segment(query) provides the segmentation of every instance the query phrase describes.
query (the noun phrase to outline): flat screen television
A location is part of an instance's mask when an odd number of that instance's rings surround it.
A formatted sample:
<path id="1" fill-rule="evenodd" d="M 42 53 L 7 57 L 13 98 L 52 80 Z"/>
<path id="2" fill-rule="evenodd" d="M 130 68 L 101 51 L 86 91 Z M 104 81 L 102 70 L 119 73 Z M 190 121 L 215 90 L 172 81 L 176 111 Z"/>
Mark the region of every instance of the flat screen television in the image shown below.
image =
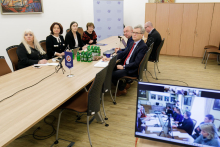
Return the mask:
<path id="1" fill-rule="evenodd" d="M 220 90 L 216 90 L 200 88 L 188 87 L 174 85 L 160 84 L 156 83 L 138 82 L 137 97 L 136 111 L 135 132 L 135 137 L 146 139 L 154 140 L 174 144 L 178 144 L 184 146 L 220 146 L 219 142 L 220 130 Z"/>

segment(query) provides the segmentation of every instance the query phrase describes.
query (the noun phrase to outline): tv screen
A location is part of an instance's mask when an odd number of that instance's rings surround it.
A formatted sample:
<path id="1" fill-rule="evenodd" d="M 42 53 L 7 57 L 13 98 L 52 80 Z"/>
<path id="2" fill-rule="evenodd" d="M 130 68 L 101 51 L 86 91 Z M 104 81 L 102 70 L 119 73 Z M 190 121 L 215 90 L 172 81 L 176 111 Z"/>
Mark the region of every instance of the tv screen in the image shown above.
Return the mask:
<path id="1" fill-rule="evenodd" d="M 220 143 L 219 139 L 220 133 L 220 90 L 215 90 L 199 88 L 171 85 L 152 83 L 143 82 L 139 82 L 137 92 L 136 118 L 135 125 L 135 137 L 166 142 L 173 144 L 180 144 L 184 146 L 206 146 L 208 147 L 213 146 L 220 147 Z"/>

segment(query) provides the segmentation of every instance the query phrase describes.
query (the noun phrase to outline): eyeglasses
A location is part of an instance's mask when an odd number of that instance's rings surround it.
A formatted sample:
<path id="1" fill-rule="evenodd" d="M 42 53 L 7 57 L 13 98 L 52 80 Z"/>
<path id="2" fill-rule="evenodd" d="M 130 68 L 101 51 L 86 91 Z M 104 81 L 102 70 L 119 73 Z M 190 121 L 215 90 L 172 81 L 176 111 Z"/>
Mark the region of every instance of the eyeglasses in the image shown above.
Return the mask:
<path id="1" fill-rule="evenodd" d="M 33 36 L 33 34 L 25 34 L 25 36 L 29 36 L 27 35 L 32 36 Z"/>
<path id="2" fill-rule="evenodd" d="M 135 32 L 131 32 L 136 35 L 139 34 L 143 34 L 141 33 Z"/>
<path id="3" fill-rule="evenodd" d="M 148 27 L 150 26 L 146 26 L 145 29 Z"/>

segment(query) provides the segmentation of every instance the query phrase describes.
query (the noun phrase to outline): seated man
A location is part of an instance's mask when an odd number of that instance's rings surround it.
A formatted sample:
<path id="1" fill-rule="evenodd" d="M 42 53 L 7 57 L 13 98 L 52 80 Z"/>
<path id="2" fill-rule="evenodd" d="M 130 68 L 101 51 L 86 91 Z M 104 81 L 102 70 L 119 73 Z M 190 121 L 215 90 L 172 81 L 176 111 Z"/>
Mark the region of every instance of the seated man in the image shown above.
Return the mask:
<path id="1" fill-rule="evenodd" d="M 150 62 L 152 60 L 156 60 L 156 53 L 157 49 L 159 46 L 161 42 L 162 41 L 161 36 L 158 31 L 154 28 L 153 29 L 153 24 L 149 21 L 145 23 L 145 30 L 148 34 L 148 38 L 146 44 L 149 47 L 154 41 L 154 44 L 153 49 L 149 58 Z"/>
<path id="2" fill-rule="evenodd" d="M 166 113 L 164 112 L 161 113 L 168 115 L 173 116 L 173 109 L 172 111 L 171 106 L 167 106 Z"/>
<path id="3" fill-rule="evenodd" d="M 117 59 L 120 59 L 120 62 L 116 65 L 116 69 L 113 72 L 112 77 L 112 81 L 114 85 L 117 85 L 117 81 L 121 78 L 125 76 L 137 77 L 138 75 L 138 73 L 139 65 L 146 53 L 148 49 L 148 48 L 142 39 L 145 29 L 140 25 L 139 25 L 135 27 L 132 34 L 132 37 L 134 41 L 131 43 L 130 44 L 126 50 L 121 53 L 117 55 Z M 125 87 L 129 87 L 131 86 L 127 86 L 126 80 L 120 80 L 118 87 L 117 96 L 119 96 L 127 93 L 127 91 L 125 88 Z M 109 60 L 108 58 L 103 58 L 104 61 Z"/>
<path id="4" fill-rule="evenodd" d="M 137 121 L 136 130 L 139 132 L 141 132 L 145 131 L 146 127 L 146 126 L 143 119 L 141 119 L 141 113 L 139 109 L 137 111 Z"/>
<path id="5" fill-rule="evenodd" d="M 115 53 L 120 53 L 127 49 L 130 43 L 133 42 L 132 36 L 133 28 L 130 26 L 126 26 L 124 29 L 124 36 L 129 39 L 127 41 L 127 47 L 126 45 L 125 49 L 115 48 Z"/>
<path id="6" fill-rule="evenodd" d="M 207 123 L 213 123 L 214 119 L 214 116 L 210 114 L 207 114 L 205 117 L 204 122 L 200 123 L 200 124 L 199 126 L 196 127 L 194 131 L 196 131 L 194 132 L 196 133 L 191 136 L 195 139 L 199 137 L 201 132 L 201 130 L 200 126 L 202 124 Z"/>
<path id="7" fill-rule="evenodd" d="M 191 118 L 190 119 L 191 113 L 192 112 L 186 111 L 184 114 L 184 121 L 182 122 L 180 122 L 179 121 L 178 126 L 174 125 L 171 127 L 177 127 L 178 129 L 182 129 L 186 131 L 189 135 L 192 135 L 193 127 L 193 122 Z"/>

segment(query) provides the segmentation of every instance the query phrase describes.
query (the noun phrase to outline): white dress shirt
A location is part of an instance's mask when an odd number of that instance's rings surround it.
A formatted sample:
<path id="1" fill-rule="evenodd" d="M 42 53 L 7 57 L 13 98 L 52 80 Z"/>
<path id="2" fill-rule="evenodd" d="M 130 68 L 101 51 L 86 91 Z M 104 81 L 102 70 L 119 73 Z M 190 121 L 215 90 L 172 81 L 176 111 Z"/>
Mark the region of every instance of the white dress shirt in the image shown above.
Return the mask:
<path id="1" fill-rule="evenodd" d="M 136 48 L 137 44 L 141 41 L 141 39 L 139 40 L 133 43 L 135 43 L 135 44 L 133 49 L 130 55 L 127 59 L 126 61 L 126 65 L 129 64 L 129 61 L 133 53 Z"/>

